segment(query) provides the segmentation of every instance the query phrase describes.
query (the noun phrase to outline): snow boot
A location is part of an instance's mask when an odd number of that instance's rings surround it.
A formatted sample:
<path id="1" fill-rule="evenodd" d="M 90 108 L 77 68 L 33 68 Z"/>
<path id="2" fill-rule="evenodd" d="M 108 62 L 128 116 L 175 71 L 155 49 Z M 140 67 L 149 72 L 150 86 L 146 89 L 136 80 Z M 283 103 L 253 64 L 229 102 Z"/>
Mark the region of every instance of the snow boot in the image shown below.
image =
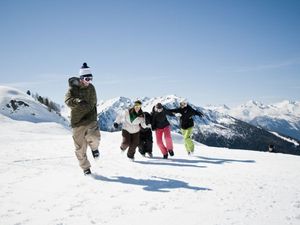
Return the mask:
<path id="1" fill-rule="evenodd" d="M 84 175 L 91 175 L 91 171 L 89 168 L 87 169 L 84 170 Z"/>
<path id="2" fill-rule="evenodd" d="M 174 151 L 172 150 L 168 150 L 168 152 L 170 156 L 174 156 Z"/>
<path id="3" fill-rule="evenodd" d="M 194 152 L 195 151 L 190 151 L 189 153 L 188 151 L 188 156 L 193 156 Z"/>
<path id="4" fill-rule="evenodd" d="M 98 158 L 100 154 L 99 155 L 99 151 L 97 148 L 96 150 L 92 150 L 92 154 L 95 160 L 96 159 Z"/>

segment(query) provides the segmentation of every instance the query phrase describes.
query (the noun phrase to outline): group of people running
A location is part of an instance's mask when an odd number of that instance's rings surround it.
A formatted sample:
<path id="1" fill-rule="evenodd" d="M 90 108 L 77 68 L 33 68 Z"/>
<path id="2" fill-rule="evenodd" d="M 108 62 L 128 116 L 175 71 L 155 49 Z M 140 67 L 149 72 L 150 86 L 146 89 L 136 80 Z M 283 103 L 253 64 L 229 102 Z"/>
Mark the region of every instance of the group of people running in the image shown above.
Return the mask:
<path id="1" fill-rule="evenodd" d="M 132 108 L 126 110 L 118 115 L 114 123 L 114 127 L 118 128 L 119 124 L 122 123 L 122 135 L 123 139 L 120 147 L 123 152 L 128 148 L 127 157 L 133 161 L 137 146 L 142 155 L 148 154 L 149 157 L 152 157 L 152 131 L 155 131 L 156 141 L 164 159 L 166 159 L 170 156 L 174 156 L 173 142 L 172 140 L 170 123 L 166 115 L 173 116 L 178 113 L 180 114 L 180 121 L 181 131 L 184 138 L 185 147 L 189 155 L 194 152 L 194 144 L 191 138 L 192 131 L 194 125 L 193 116 L 197 115 L 198 116 L 203 117 L 203 113 L 195 110 L 190 106 L 188 104 L 186 100 L 181 100 L 179 108 L 171 109 L 166 108 L 160 103 L 155 104 L 152 109 L 151 113 L 143 112 L 141 108 L 143 102 L 136 100 Z"/>
<path id="2" fill-rule="evenodd" d="M 168 109 L 160 103 L 154 105 L 151 113 L 141 111 L 142 102 L 137 99 L 132 107 L 117 115 L 116 119 L 112 125 L 117 129 L 122 123 L 122 140 L 120 148 L 123 152 L 127 150 L 127 157 L 133 161 L 137 146 L 141 155 L 152 157 L 152 131 L 155 131 L 156 141 L 164 159 L 174 155 L 173 143 L 171 135 L 171 128 L 167 116 L 175 116 L 175 114 L 180 114 L 180 125 L 186 150 L 191 155 L 194 151 L 194 144 L 191 138 L 192 131 L 194 125 L 193 116 L 197 116 L 204 117 L 203 113 L 194 109 L 184 100 L 180 102 L 180 107 L 172 109 Z M 71 77 L 69 80 L 69 89 L 65 97 L 65 103 L 71 108 L 71 125 L 73 132 L 73 139 L 75 147 L 75 153 L 80 165 L 85 175 L 91 174 L 91 165 L 87 157 L 87 151 L 88 145 L 91 149 L 94 159 L 99 159 L 99 147 L 101 135 L 97 119 L 97 97 L 95 88 L 92 84 L 93 76 L 90 69 L 87 65 L 88 64 L 84 62 L 79 72 L 79 77 Z"/>

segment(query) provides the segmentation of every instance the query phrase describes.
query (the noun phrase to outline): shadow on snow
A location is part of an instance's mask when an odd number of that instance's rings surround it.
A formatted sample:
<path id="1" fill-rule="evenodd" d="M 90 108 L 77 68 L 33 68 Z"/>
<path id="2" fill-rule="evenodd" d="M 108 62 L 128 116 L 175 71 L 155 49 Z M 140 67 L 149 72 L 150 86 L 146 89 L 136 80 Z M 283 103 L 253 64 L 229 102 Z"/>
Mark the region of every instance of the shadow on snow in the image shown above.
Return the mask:
<path id="1" fill-rule="evenodd" d="M 228 159 L 216 158 L 212 158 L 197 156 L 193 156 L 197 158 L 195 159 L 182 159 L 170 158 L 167 160 L 161 158 L 153 157 L 154 160 L 144 161 L 135 161 L 135 163 L 143 164 L 148 165 L 161 165 L 174 166 L 187 167 L 206 168 L 206 166 L 201 166 L 196 164 L 200 163 L 215 164 L 234 163 L 232 162 L 239 163 L 255 163 L 255 160 L 242 160 Z"/>
<path id="2" fill-rule="evenodd" d="M 202 166 L 196 165 L 194 165 L 200 161 L 198 160 L 194 160 L 176 159 L 164 159 L 156 157 L 154 157 L 149 160 L 150 161 L 134 161 L 134 163 L 136 163 L 148 165 L 159 165 L 172 166 L 189 167 L 202 168 L 206 168 L 206 166 Z"/>
<path id="3" fill-rule="evenodd" d="M 241 163 L 253 163 L 257 162 L 254 160 L 243 160 L 227 159 L 213 158 L 197 156 L 197 158 L 202 159 L 197 161 L 200 163 L 203 163 L 218 164 L 230 163 L 234 162 Z"/>
<path id="4" fill-rule="evenodd" d="M 209 191 L 212 189 L 207 188 L 192 186 L 191 187 L 188 183 L 178 180 L 165 178 L 157 177 L 152 177 L 156 179 L 137 179 L 130 177 L 117 176 L 112 178 L 106 177 L 99 175 L 96 174 L 92 176 L 97 180 L 99 180 L 109 182 L 113 182 L 127 184 L 143 186 L 143 189 L 147 191 L 160 192 L 170 192 L 171 189 L 176 189 L 183 188 L 192 190 L 197 191 Z"/>

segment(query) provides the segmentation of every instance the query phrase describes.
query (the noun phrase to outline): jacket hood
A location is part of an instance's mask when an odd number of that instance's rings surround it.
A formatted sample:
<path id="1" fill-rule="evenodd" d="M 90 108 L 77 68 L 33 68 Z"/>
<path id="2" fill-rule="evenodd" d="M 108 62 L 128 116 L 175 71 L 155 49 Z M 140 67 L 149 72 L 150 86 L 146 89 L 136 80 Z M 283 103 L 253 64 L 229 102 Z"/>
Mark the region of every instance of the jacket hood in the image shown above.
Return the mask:
<path id="1" fill-rule="evenodd" d="M 69 86 L 72 87 L 79 87 L 80 85 L 80 79 L 77 77 L 72 77 L 68 79 Z"/>

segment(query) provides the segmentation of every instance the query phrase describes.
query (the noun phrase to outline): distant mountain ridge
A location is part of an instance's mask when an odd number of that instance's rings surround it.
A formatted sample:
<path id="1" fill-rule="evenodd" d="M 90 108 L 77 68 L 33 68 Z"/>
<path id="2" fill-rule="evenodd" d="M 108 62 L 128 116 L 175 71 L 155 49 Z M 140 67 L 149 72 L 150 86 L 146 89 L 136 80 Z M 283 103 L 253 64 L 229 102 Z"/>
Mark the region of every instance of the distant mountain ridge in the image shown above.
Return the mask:
<path id="1" fill-rule="evenodd" d="M 206 116 L 203 119 L 198 117 L 194 117 L 195 125 L 193 134 L 193 138 L 197 141 L 210 146 L 234 148 L 237 149 L 244 149 L 266 151 L 270 143 L 274 144 L 279 152 L 300 155 L 299 144 L 297 141 L 290 140 L 284 136 L 284 138 L 267 131 L 266 130 L 247 123 L 223 113 L 190 104 L 194 109 L 202 111 Z M 105 101 L 98 106 L 99 122 L 101 130 L 108 131 L 114 131 L 113 123 L 118 113 L 125 109 L 127 109 L 133 105 L 133 100 L 123 97 L 120 97 Z M 179 107 L 179 103 L 182 98 L 172 95 L 153 98 L 145 98 L 141 99 L 143 103 L 142 109 L 147 112 L 151 112 L 154 105 L 159 102 L 168 108 L 172 108 Z M 169 117 L 169 120 L 172 126 L 172 130 L 177 133 L 180 133 L 179 119 L 175 117 Z"/>
<path id="2" fill-rule="evenodd" d="M 278 152 L 300 155 L 299 142 L 289 139 L 288 137 L 275 134 L 264 129 L 242 121 L 226 114 L 222 113 L 206 108 L 197 106 L 190 104 L 194 109 L 202 111 L 206 115 L 204 118 L 194 117 L 195 125 L 193 135 L 193 139 L 209 146 L 224 147 L 236 149 L 244 149 L 266 151 L 269 144 L 274 144 Z M 37 101 L 30 96 L 14 88 L 0 86 L 0 114 L 15 120 L 22 120 L 36 123 L 43 122 L 54 122 L 69 127 L 69 121 L 63 117 L 54 112 L 49 110 L 46 106 Z M 134 100 L 124 97 L 119 97 L 105 101 L 99 102 L 98 111 L 100 129 L 104 131 L 115 131 L 112 125 L 118 113 L 132 106 Z M 182 98 L 172 95 L 162 97 L 150 98 L 146 97 L 141 99 L 143 103 L 142 109 L 147 112 L 151 112 L 153 107 L 156 103 L 160 102 L 168 108 L 172 108 L 179 107 L 179 103 Z M 175 117 L 168 117 L 173 131 L 180 134 L 179 118 Z M 67 108 L 64 108 L 65 114 L 69 113 Z"/>
<path id="3" fill-rule="evenodd" d="M 258 126 L 271 131 L 300 140 L 300 102 L 294 101 L 288 101 L 286 100 L 275 104 L 265 105 L 263 103 L 255 101 L 250 101 L 234 108 L 225 107 L 221 106 L 220 107 L 208 106 L 207 109 L 213 109 L 221 113 L 224 113 L 241 120 L 249 123 L 253 125 Z"/>

